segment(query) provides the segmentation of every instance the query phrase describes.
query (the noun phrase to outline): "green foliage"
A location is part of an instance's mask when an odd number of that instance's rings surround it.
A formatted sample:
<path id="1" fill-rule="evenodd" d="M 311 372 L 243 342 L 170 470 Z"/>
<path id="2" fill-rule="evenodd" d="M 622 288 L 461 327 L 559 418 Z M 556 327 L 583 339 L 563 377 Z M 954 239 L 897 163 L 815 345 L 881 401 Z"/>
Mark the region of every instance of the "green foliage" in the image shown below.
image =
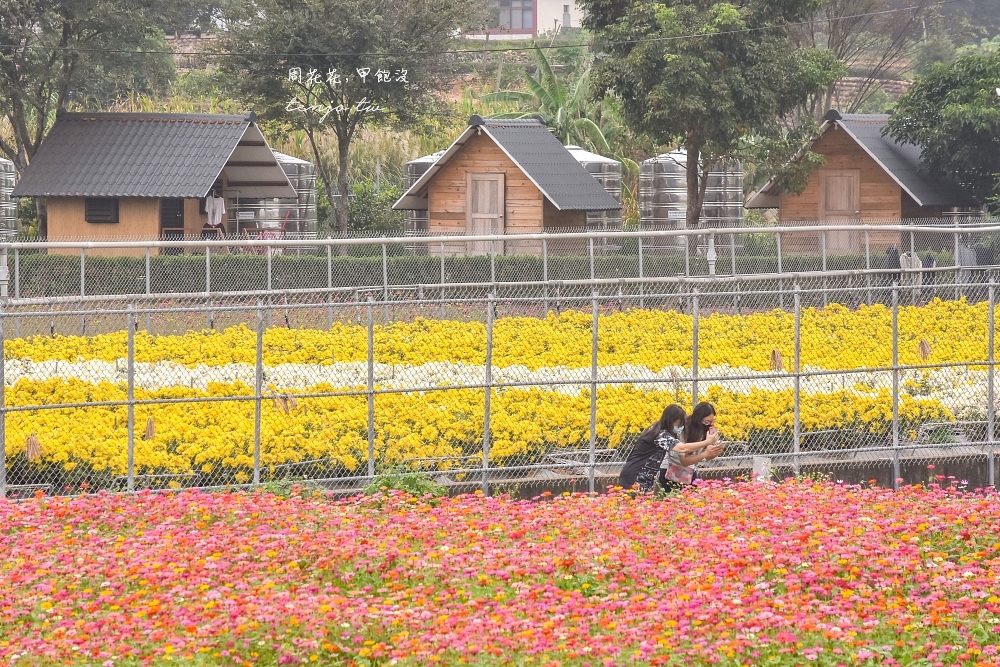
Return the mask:
<path id="1" fill-rule="evenodd" d="M 996 175 L 1000 172 L 1000 107 L 995 90 L 1000 82 L 1000 53 L 987 56 L 967 56 L 947 65 L 935 65 L 925 77 L 918 79 L 898 102 L 890 119 L 887 130 L 896 140 L 922 145 L 922 159 L 935 174 L 951 178 L 966 187 L 974 198 L 995 208 L 1000 204 L 1000 184 Z"/>
<path id="2" fill-rule="evenodd" d="M 884 89 L 881 85 L 875 84 L 864 100 L 855 110 L 856 113 L 873 114 L 882 114 L 890 112 L 895 105 L 895 101 Z"/>
<path id="3" fill-rule="evenodd" d="M 309 498 L 321 492 L 321 488 L 313 482 L 305 480 L 273 480 L 264 483 L 259 487 L 264 491 L 281 497 L 288 498 L 294 496 L 298 496 L 302 498 Z"/>
<path id="4" fill-rule="evenodd" d="M 778 191 L 798 194 L 803 191 L 813 170 L 825 162 L 825 157 L 808 149 L 814 139 L 819 136 L 819 126 L 808 118 L 789 131 L 781 131 L 776 137 L 757 134 L 744 137 L 733 152 L 742 162 L 744 169 L 744 188 L 751 190 L 759 189 L 770 179 L 774 180 Z"/>
<path id="5" fill-rule="evenodd" d="M 1000 34 L 989 39 L 984 38 L 977 44 L 966 45 L 956 49 L 955 53 L 957 57 L 991 55 L 1000 50 Z"/>
<path id="6" fill-rule="evenodd" d="M 368 236 L 401 236 L 403 232 L 404 211 L 392 211 L 392 206 L 404 192 L 399 187 L 383 187 L 377 193 L 373 183 L 365 181 L 354 185 L 353 190 L 354 196 L 349 205 L 350 215 L 350 231 Z"/>
<path id="7" fill-rule="evenodd" d="M 527 76 L 524 81 L 528 89 L 519 91 L 509 90 L 484 95 L 479 98 L 484 103 L 518 104 L 528 110 L 493 115 L 495 117 L 524 118 L 540 115 L 564 145 L 574 144 L 589 148 L 606 155 L 610 148 L 601 128 L 587 116 L 590 68 L 586 67 L 568 80 L 564 81 L 557 77 L 545 52 L 535 46 L 532 53 L 538 67 L 539 77 Z M 574 49 L 578 54 L 577 59 L 582 60 L 583 49 Z"/>
<path id="8" fill-rule="evenodd" d="M 155 0 L 111 0 L 100 2 L 89 0 L 8 0 L 0 11 L 0 44 L 21 46 L 0 52 L 0 107 L 9 129 L 9 138 L 0 145 L 0 151 L 23 172 L 54 119 L 56 109 L 107 103 L 136 91 L 161 91 L 173 73 L 173 60 L 163 47 L 162 31 L 155 27 L 161 4 Z"/>
<path id="9" fill-rule="evenodd" d="M 950 63 L 956 58 L 956 47 L 948 35 L 936 34 L 918 44 L 915 50 L 913 61 L 913 72 L 919 76 L 924 76 L 928 74 L 933 66 L 940 63 Z"/>
<path id="10" fill-rule="evenodd" d="M 590 12 L 583 23 L 603 44 L 592 73 L 595 97 L 614 91 L 621 100 L 626 124 L 635 132 L 648 135 L 661 144 L 687 148 L 690 165 L 705 164 L 736 156 L 744 139 L 756 135 L 775 141 L 783 138 L 777 120 L 803 102 L 809 94 L 837 79 L 844 67 L 827 53 L 790 46 L 787 25 L 808 18 L 819 6 L 816 0 L 749 0 L 738 5 L 699 1 L 652 3 L 642 0 L 581 0 L 580 7 Z M 696 226 L 700 211 L 700 174 L 688 173 L 688 227 Z"/>
<path id="11" fill-rule="evenodd" d="M 423 473 L 407 471 L 389 471 L 376 477 L 363 491 L 365 495 L 374 495 L 378 493 L 393 490 L 402 491 L 416 497 L 428 496 L 437 497 L 447 496 L 447 489 L 441 485 L 435 482 Z"/>
<path id="12" fill-rule="evenodd" d="M 220 61 L 236 96 L 252 105 L 263 120 L 277 121 L 307 133 L 320 180 L 332 201 L 336 191 L 338 231 L 348 231 L 349 149 L 359 129 L 385 124 L 414 125 L 424 116 L 442 112 L 437 95 L 450 87 L 454 72 L 448 51 L 456 28 L 467 25 L 476 11 L 476 0 L 400 0 L 387 12 L 383 0 L 259 0 L 248 3 L 229 3 L 224 10 L 228 29 L 221 41 L 224 50 L 244 54 L 239 58 L 225 58 Z M 337 138 L 337 174 L 333 174 L 317 147 L 322 136 L 329 132 Z M 388 79 L 376 80 L 377 70 L 390 73 Z M 366 67 L 371 71 L 363 78 L 357 73 Z M 291 71 L 300 71 L 300 77 L 289 76 Z"/>

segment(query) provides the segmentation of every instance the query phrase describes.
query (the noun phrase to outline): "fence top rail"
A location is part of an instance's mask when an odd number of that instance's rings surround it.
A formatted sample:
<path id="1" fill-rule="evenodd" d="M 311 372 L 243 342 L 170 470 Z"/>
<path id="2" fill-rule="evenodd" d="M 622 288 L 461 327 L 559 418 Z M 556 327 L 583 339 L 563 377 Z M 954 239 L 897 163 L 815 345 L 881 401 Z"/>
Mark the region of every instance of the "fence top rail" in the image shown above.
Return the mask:
<path id="1" fill-rule="evenodd" d="M 421 244 L 484 242 L 549 241 L 675 237 L 724 236 L 735 234 L 779 234 L 809 232 L 859 231 L 940 233 L 955 234 L 1000 233 L 1000 220 L 989 224 L 954 226 L 943 224 L 939 226 L 906 224 L 857 224 L 789 225 L 770 227 L 743 227 L 664 230 L 555 232 L 523 234 L 461 235 L 307 239 L 241 239 L 219 240 L 73 241 L 0 241 L 0 252 L 14 250 L 71 249 L 87 250 L 94 249 L 220 248 L 241 247 L 296 247 Z"/>

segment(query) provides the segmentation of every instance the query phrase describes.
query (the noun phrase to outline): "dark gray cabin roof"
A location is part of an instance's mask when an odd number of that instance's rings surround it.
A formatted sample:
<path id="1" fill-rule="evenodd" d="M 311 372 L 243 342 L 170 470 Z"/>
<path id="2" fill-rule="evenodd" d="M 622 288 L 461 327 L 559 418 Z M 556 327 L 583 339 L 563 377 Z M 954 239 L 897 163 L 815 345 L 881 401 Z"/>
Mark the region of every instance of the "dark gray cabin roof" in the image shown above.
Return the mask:
<path id="1" fill-rule="evenodd" d="M 534 119 L 498 120 L 472 116 L 470 125 L 452 145 L 407 191 L 394 205 L 393 209 L 427 209 L 426 186 L 467 141 L 480 130 L 492 139 L 496 144 L 535 185 L 548 200 L 560 211 L 582 210 L 587 211 L 616 210 L 622 207 L 548 129 L 541 121 Z"/>
<path id="2" fill-rule="evenodd" d="M 884 114 L 843 114 L 837 123 L 847 130 L 905 191 L 921 206 L 961 207 L 974 205 L 972 198 L 957 184 L 947 179 L 931 175 L 921 161 L 921 147 L 911 144 L 898 143 L 890 135 L 881 135 L 890 116 Z"/>
<path id="3" fill-rule="evenodd" d="M 889 118 L 888 114 L 840 114 L 835 111 L 829 111 L 821 128 L 824 133 L 834 125 L 846 131 L 885 172 L 920 206 L 969 208 L 977 205 L 973 198 L 959 185 L 946 178 L 932 175 L 921 161 L 921 146 L 898 143 L 891 136 L 882 134 Z M 776 206 L 773 180 L 747 202 L 747 208 Z"/>
<path id="4" fill-rule="evenodd" d="M 265 197 L 294 196 L 294 190 L 256 125 L 253 116 L 194 114 L 136 113 L 69 113 L 61 112 L 13 192 L 13 196 L 80 196 L 190 198 L 205 197 L 238 148 L 240 161 L 232 164 L 229 180 L 245 183 L 244 189 Z"/>

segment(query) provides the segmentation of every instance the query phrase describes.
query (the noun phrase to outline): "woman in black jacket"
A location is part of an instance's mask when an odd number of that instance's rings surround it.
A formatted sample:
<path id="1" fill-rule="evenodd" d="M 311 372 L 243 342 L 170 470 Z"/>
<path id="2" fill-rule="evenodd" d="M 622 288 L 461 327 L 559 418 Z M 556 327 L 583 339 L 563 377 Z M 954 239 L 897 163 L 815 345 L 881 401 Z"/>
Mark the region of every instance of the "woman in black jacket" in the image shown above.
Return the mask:
<path id="1" fill-rule="evenodd" d="M 674 404 L 665 408 L 660 419 L 641 433 L 620 474 L 619 485 L 628 490 L 637 484 L 639 491 L 647 493 L 652 491 L 661 463 L 666 455 L 673 449 L 686 454 L 704 446 L 701 442 L 690 444 L 681 442 L 686 416 L 682 408 Z"/>

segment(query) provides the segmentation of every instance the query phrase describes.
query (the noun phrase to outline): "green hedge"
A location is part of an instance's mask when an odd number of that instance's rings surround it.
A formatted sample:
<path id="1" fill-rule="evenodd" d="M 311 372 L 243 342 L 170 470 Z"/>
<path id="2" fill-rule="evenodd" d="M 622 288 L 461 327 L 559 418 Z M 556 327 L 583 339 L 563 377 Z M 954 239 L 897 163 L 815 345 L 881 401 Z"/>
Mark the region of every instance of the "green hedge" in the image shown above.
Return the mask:
<path id="1" fill-rule="evenodd" d="M 79 256 L 31 254 L 23 253 L 19 259 L 17 288 L 20 297 L 73 296 L 81 293 Z M 89 295 L 142 294 L 146 290 L 145 257 L 93 257 L 85 258 L 85 293 Z M 192 293 L 205 291 L 206 263 L 204 255 L 151 256 L 150 263 L 150 288 L 153 293 Z M 262 255 L 212 254 L 211 259 L 211 291 L 246 291 L 267 289 L 267 257 Z M 279 255 L 271 258 L 271 289 L 297 289 L 326 288 L 329 281 L 326 255 Z M 440 284 L 441 280 L 441 258 L 434 256 L 395 255 L 387 258 L 387 278 L 390 285 Z M 378 287 L 382 285 L 382 257 L 333 256 L 332 261 L 333 287 Z M 444 258 L 445 283 L 490 283 L 491 269 L 489 256 Z M 500 255 L 495 258 L 496 281 L 501 282 L 543 280 L 543 265 L 541 257 Z M 597 278 L 638 278 L 638 259 L 635 255 L 595 256 L 594 269 Z M 549 280 L 576 280 L 590 278 L 590 258 L 575 257 L 548 257 L 548 276 Z M 648 255 L 643 256 L 643 273 L 645 277 L 677 276 L 686 273 L 684 255 Z M 777 258 L 772 256 L 742 257 L 737 256 L 737 272 L 743 274 L 778 272 Z M 783 271 L 801 272 L 821 270 L 821 258 L 807 256 L 782 257 Z M 865 269 L 865 257 L 852 256 L 828 256 L 827 270 Z M 704 257 L 692 255 L 690 259 L 691 275 L 705 275 L 708 267 Z M 724 254 L 717 262 L 717 274 L 731 274 L 731 259 Z M 11 294 L 14 290 L 13 256 L 11 257 Z"/>

